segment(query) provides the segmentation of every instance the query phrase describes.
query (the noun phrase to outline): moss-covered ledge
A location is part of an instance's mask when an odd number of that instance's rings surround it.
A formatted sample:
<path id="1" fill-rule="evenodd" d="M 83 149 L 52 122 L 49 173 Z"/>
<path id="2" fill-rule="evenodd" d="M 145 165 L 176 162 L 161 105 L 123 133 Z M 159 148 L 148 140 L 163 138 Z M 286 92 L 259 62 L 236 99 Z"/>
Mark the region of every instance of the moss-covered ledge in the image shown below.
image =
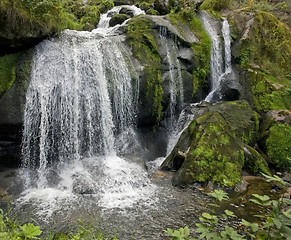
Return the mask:
<path id="1" fill-rule="evenodd" d="M 196 182 L 202 183 L 211 181 L 216 184 L 227 187 L 232 187 L 241 181 L 241 170 L 246 169 L 250 170 L 254 174 L 261 172 L 268 173 L 268 168 L 267 164 L 261 155 L 252 147 L 258 136 L 258 114 L 254 112 L 246 101 L 236 101 L 234 102 L 225 102 L 209 107 L 207 112 L 193 120 L 192 122 L 182 135 L 173 151 L 161 166 L 162 169 L 173 170 L 177 170 L 173 178 L 173 184 L 177 186 L 188 186 Z M 173 167 L 178 165 L 174 162 L 179 160 L 180 164 L 179 169 L 173 169 Z M 181 140 L 186 145 L 181 148 Z M 184 157 L 183 161 L 180 160 L 183 155 Z"/>

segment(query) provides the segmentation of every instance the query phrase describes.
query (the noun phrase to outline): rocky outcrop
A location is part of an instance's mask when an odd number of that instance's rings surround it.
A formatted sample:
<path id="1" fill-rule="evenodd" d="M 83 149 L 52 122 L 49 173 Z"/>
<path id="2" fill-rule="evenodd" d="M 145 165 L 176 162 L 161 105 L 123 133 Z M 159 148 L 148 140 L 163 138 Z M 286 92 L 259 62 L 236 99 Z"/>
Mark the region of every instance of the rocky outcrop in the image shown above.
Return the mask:
<path id="1" fill-rule="evenodd" d="M 178 21 L 174 24 L 166 16 L 151 16 L 145 15 L 133 18 L 128 22 L 127 41 L 131 47 L 134 55 L 144 67 L 140 77 L 140 94 L 139 117 L 139 127 L 146 127 L 154 126 L 161 121 L 169 105 L 170 99 L 170 92 L 169 83 L 172 76 L 178 83 L 178 78 L 181 78 L 183 89 L 183 102 L 188 103 L 202 100 L 202 95 L 200 89 L 194 95 L 193 76 L 193 72 L 196 66 L 195 52 L 193 52 L 192 46 L 201 42 L 200 40 L 189 26 Z"/>
<path id="2" fill-rule="evenodd" d="M 177 144 L 171 153 L 160 167 L 164 170 L 176 171 L 173 180 L 173 184 L 177 186 L 187 186 L 197 182 L 211 182 L 229 187 L 241 181 L 241 172 L 243 168 L 247 168 L 251 169 L 257 173 L 260 171 L 267 172 L 268 168 L 265 161 L 253 147 L 258 136 L 259 125 L 258 114 L 254 112 L 246 101 L 238 101 L 234 102 L 226 102 L 207 107 L 205 113 L 193 120 L 187 129 L 182 134 Z"/>

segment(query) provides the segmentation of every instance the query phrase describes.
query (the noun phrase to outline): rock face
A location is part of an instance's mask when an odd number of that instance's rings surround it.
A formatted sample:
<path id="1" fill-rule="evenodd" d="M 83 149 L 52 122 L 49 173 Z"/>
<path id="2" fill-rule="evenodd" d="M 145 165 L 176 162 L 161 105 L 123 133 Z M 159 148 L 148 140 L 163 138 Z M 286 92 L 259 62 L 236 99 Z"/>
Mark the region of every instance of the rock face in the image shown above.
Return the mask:
<path id="1" fill-rule="evenodd" d="M 26 90 L 28 86 L 30 75 L 30 71 L 32 56 L 32 51 L 28 51 L 21 53 L 17 62 L 14 67 L 15 69 L 15 81 L 10 89 L 6 91 L 0 99 L 0 165 L 8 167 L 14 167 L 19 165 L 19 158 L 20 150 L 19 150 L 21 139 L 21 132 L 23 120 L 23 113 L 25 101 Z"/>
<path id="2" fill-rule="evenodd" d="M 140 78 L 140 95 L 139 116 L 139 127 L 148 127 L 153 126 L 162 120 L 165 113 L 170 104 L 170 92 L 169 83 L 173 77 L 175 82 L 181 81 L 183 86 L 183 98 L 182 102 L 190 103 L 190 102 L 202 100 L 202 94 L 199 92 L 193 96 L 193 71 L 195 68 L 195 54 L 193 51 L 192 46 L 200 41 L 198 37 L 193 32 L 190 27 L 179 22 L 175 26 L 166 16 L 151 16 L 146 15 L 135 17 L 128 22 L 127 39 L 128 44 L 132 47 L 134 56 L 139 60 L 143 68 Z"/>
<path id="3" fill-rule="evenodd" d="M 242 169 L 248 167 L 247 164 L 255 171 L 259 171 L 268 172 L 267 164 L 257 151 L 253 147 L 258 135 L 259 126 L 258 113 L 254 112 L 246 101 L 237 101 L 235 102 L 227 102 L 207 107 L 204 114 L 194 119 L 187 129 L 183 132 L 177 144 L 171 153 L 160 167 L 164 170 L 168 170 L 177 171 L 173 178 L 173 184 L 177 186 L 185 186 L 190 185 L 196 182 L 206 182 L 210 181 L 223 186 L 232 186 L 241 181 L 241 173 Z"/>

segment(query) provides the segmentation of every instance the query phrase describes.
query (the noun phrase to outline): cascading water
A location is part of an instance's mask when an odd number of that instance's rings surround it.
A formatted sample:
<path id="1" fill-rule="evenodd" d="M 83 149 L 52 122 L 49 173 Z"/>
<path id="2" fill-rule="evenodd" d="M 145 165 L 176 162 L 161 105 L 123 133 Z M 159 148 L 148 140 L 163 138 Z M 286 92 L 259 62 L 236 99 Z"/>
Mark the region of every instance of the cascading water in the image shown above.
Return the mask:
<path id="1" fill-rule="evenodd" d="M 29 193 L 24 197 L 27 201 L 32 197 L 36 197 L 37 191 L 41 192 L 45 189 L 53 192 L 52 187 L 56 190 L 56 195 L 61 191 L 67 192 L 70 197 L 74 194 L 97 194 L 101 198 L 99 202 L 107 207 L 115 207 L 122 203 L 125 206 L 146 195 L 147 199 L 155 189 L 150 182 L 144 169 L 140 165 L 118 157 L 120 146 L 126 151 L 125 146 L 135 147 L 135 126 L 138 96 L 138 81 L 129 70 L 133 68 L 130 62 L 129 50 L 123 42 L 123 37 L 113 33 L 118 27 L 110 28 L 106 27 L 107 19 L 100 23 L 103 27 L 90 32 L 82 32 L 66 30 L 59 37 L 42 42 L 36 49 L 33 63 L 30 86 L 27 91 L 27 99 L 25 109 L 22 150 L 25 181 Z M 111 12 L 117 11 L 121 7 L 116 7 Z M 25 169 L 35 169 L 37 174 L 33 171 L 29 171 Z M 131 7 L 134 11 L 137 7 Z"/>
<path id="2" fill-rule="evenodd" d="M 215 22 L 207 12 L 203 11 L 200 13 L 200 17 L 204 25 L 206 30 L 211 38 L 212 43 L 211 54 L 210 68 L 211 74 L 210 78 L 211 84 L 211 90 L 205 99 L 205 101 L 212 102 L 217 102 L 221 100 L 221 96 L 220 91 L 222 81 L 224 81 L 225 77 L 232 72 L 231 61 L 231 45 L 230 30 L 228 22 L 226 18 L 223 18 L 222 29 L 220 29 L 217 25 L 221 26 L 216 21 Z M 223 41 L 221 41 L 221 35 L 221 31 L 223 36 Z M 224 42 L 224 48 L 222 47 Z"/>
<path id="3" fill-rule="evenodd" d="M 159 35 L 160 33 L 161 46 L 164 46 L 165 52 L 165 58 L 164 60 L 168 66 L 168 78 L 167 76 L 169 82 L 168 86 L 169 96 L 169 104 L 168 108 L 166 112 L 167 116 L 166 117 L 166 124 L 169 136 L 168 139 L 167 154 L 170 152 L 175 143 L 175 137 L 173 137 L 177 135 L 177 129 L 180 129 L 177 124 L 179 120 L 177 117 L 181 111 L 183 107 L 184 99 L 184 95 L 182 75 L 180 62 L 177 57 L 178 50 L 176 45 L 171 43 L 169 40 L 168 31 L 166 27 L 160 27 Z"/>
<path id="4" fill-rule="evenodd" d="M 109 28 L 108 24 L 111 15 L 122 8 L 117 6 L 106 15 L 102 15 L 99 27 L 91 32 L 64 31 L 60 36 L 43 42 L 38 46 L 34 57 L 31 81 L 27 94 L 23 136 L 23 169 L 20 173 L 26 183 L 26 189 L 14 205 L 25 213 L 31 211 L 39 215 L 41 220 L 46 220 L 48 225 L 62 230 L 61 225 L 79 218 L 102 217 L 109 231 L 120 228 L 120 239 L 130 239 L 132 231 L 136 231 L 133 239 L 164 239 L 162 230 L 166 227 L 176 228 L 191 224 L 196 221 L 195 216 L 199 216 L 205 200 L 200 194 L 194 191 L 182 190 L 171 187 L 170 178 L 162 173 L 155 173 L 151 176 L 153 182 L 159 182 L 159 186 L 154 184 L 149 179 L 147 173 L 141 164 L 137 164 L 138 159 L 128 159 L 119 156 L 139 148 L 135 125 L 139 87 L 138 77 L 135 77 L 129 54 L 131 50 L 123 43 L 124 37 L 119 32 L 119 26 Z M 169 44 L 165 30 L 161 29 L 160 40 L 164 41 L 165 53 L 164 61 L 167 63 L 169 76 L 169 106 L 168 117 L 174 119 L 178 109 L 182 108 L 183 96 L 181 68 L 177 57 L 177 47 Z M 181 131 L 193 117 L 185 110 L 175 122 L 180 127 L 171 129 L 176 136 L 170 139 L 169 146 L 173 146 Z M 134 7 L 131 7 L 137 15 L 142 12 Z"/>

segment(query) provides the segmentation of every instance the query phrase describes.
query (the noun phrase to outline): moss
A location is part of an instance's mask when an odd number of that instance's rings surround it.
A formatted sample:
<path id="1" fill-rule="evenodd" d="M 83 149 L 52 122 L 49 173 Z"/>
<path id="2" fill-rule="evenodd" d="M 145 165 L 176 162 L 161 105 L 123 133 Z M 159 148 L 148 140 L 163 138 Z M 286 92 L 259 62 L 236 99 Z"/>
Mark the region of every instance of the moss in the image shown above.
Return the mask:
<path id="1" fill-rule="evenodd" d="M 142 2 L 139 6 L 142 10 L 146 11 L 150 9 L 150 4 L 147 2 Z"/>
<path id="2" fill-rule="evenodd" d="M 278 169 L 282 170 L 286 170 L 290 171 L 291 169 L 291 160 L 290 156 L 291 150 L 291 128 L 289 125 L 285 124 L 274 124 L 269 130 L 269 134 L 265 142 L 265 147 L 266 153 L 272 166 Z"/>
<path id="3" fill-rule="evenodd" d="M 220 11 L 224 9 L 229 8 L 232 2 L 232 0 L 205 0 L 201 5 L 199 9 L 204 10 L 208 10 L 212 11 L 212 10 L 216 11 Z"/>
<path id="4" fill-rule="evenodd" d="M 199 18 L 197 18 L 193 12 L 185 11 L 181 11 L 181 12 L 174 14 L 173 13 L 169 15 L 169 18 L 172 24 L 173 24 L 179 28 L 179 24 L 188 25 L 194 34 L 198 37 L 199 41 L 195 43 L 192 43 L 191 47 L 194 53 L 196 66 L 195 67 L 192 74 L 193 78 L 193 96 L 200 89 L 206 87 L 208 82 L 207 78 L 210 72 L 211 45 L 211 40 L 207 34 Z"/>
<path id="5" fill-rule="evenodd" d="M 8 90 L 10 89 L 14 82 L 16 77 L 15 68 L 15 66 L 20 56 L 20 53 L 16 53 L 18 54 L 14 54 L 6 55 L 2 57 L 0 57 L 0 97 Z"/>
<path id="6" fill-rule="evenodd" d="M 259 70 L 255 70 L 257 71 L 252 71 L 248 72 L 248 78 L 250 79 L 253 98 L 254 105 L 258 112 L 266 113 L 270 110 L 291 109 L 291 89 L 290 84 L 288 80 L 282 81 L 271 75 L 266 73 Z M 279 85 L 279 89 L 275 88 Z"/>
<path id="7" fill-rule="evenodd" d="M 259 11 L 254 11 L 254 22 L 247 38 L 241 41 L 242 43 L 240 53 L 236 60 L 241 66 L 249 70 L 247 77 L 250 79 L 252 88 L 253 97 L 253 101 L 257 110 L 258 111 L 263 113 L 275 109 L 291 109 L 291 98 L 290 94 L 291 82 L 291 30 L 270 13 Z"/>
<path id="8" fill-rule="evenodd" d="M 259 123 L 259 115 L 251 109 L 250 105 L 245 101 L 237 101 L 233 102 L 225 102 L 209 107 L 209 111 L 193 120 L 187 129 L 187 133 L 190 139 L 190 148 L 187 146 L 183 146 L 183 149 L 190 149 L 183 164 L 174 177 L 173 180 L 174 185 L 188 185 L 197 182 L 205 182 L 210 181 L 219 185 L 229 187 L 233 186 L 241 181 L 241 172 L 244 168 L 248 169 L 253 168 L 252 172 L 256 173 L 261 172 L 268 173 L 268 166 L 264 159 L 252 148 L 244 143 L 254 144 L 258 135 Z M 181 146 L 180 141 L 176 146 Z"/>
<path id="9" fill-rule="evenodd" d="M 163 108 L 162 104 L 163 98 L 163 89 L 161 83 L 161 59 L 158 52 L 158 47 L 155 39 L 153 33 L 152 26 L 152 22 L 148 19 L 142 16 L 140 16 L 130 20 L 128 23 L 127 40 L 132 49 L 135 56 L 140 60 L 144 67 L 144 74 L 146 78 L 146 97 L 149 102 L 151 102 L 152 107 L 151 108 L 152 115 L 156 117 L 156 122 L 159 123 L 163 116 Z"/>

